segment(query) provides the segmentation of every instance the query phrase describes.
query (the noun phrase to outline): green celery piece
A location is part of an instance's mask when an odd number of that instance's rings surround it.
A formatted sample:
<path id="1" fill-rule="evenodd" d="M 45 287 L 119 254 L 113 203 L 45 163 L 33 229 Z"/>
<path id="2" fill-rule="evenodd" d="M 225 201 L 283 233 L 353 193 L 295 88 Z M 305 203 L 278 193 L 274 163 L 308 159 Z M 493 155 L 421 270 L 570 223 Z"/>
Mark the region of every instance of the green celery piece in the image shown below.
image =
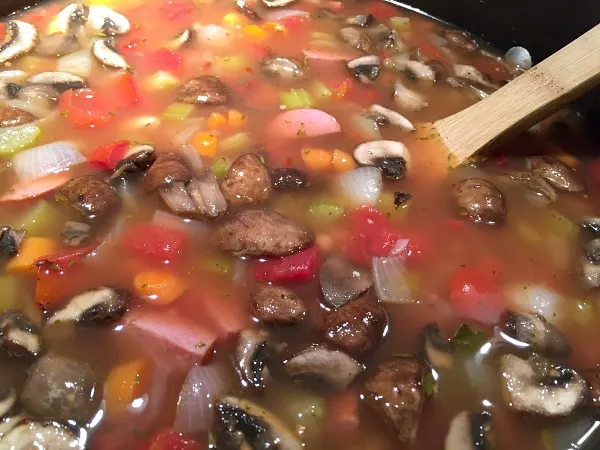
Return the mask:
<path id="1" fill-rule="evenodd" d="M 14 276 L 10 276 L 6 275 L 0 277 L 0 313 L 8 310 L 17 308 L 19 307 L 20 293 L 20 287 L 19 282 Z"/>
<path id="2" fill-rule="evenodd" d="M 251 133 L 247 132 L 240 132 L 224 139 L 220 141 L 219 147 L 222 151 L 227 152 L 234 152 L 239 151 L 251 146 L 253 142 L 252 138 Z"/>
<path id="3" fill-rule="evenodd" d="M 190 104 L 176 102 L 172 104 L 162 113 L 162 117 L 164 120 L 175 121 L 185 121 L 194 110 L 194 105 Z"/>
<path id="4" fill-rule="evenodd" d="M 463 349 L 469 352 L 474 352 L 481 348 L 481 346 L 488 340 L 484 332 L 480 330 L 475 330 L 467 324 L 461 324 L 451 339 L 452 344 L 458 349 Z"/>
<path id="5" fill-rule="evenodd" d="M 42 130 L 39 126 L 30 124 L 26 125 L 8 128 L 0 130 L 0 156 L 7 156 L 12 155 L 17 152 L 32 146 L 36 143 L 42 134 Z"/>
<path id="6" fill-rule="evenodd" d="M 28 236 L 51 236 L 60 230 L 61 215 L 56 206 L 44 200 L 40 200 L 27 214 L 19 219 L 16 223 L 16 228 L 26 231 Z"/>
<path id="7" fill-rule="evenodd" d="M 390 23 L 395 30 L 400 32 L 409 31 L 411 30 L 411 26 L 410 19 L 406 17 L 391 17 L 390 19 Z"/>
<path id="8" fill-rule="evenodd" d="M 282 93 L 280 96 L 280 102 L 286 109 L 291 110 L 296 109 L 309 108 L 314 106 L 314 101 L 308 91 L 304 89 L 292 89 Z"/>
<path id="9" fill-rule="evenodd" d="M 325 101 L 329 100 L 332 96 L 332 92 L 328 89 L 326 85 L 319 81 L 314 81 L 311 85 L 309 89 L 312 96 L 314 98 L 318 101 Z"/>
<path id="10" fill-rule="evenodd" d="M 584 327 L 589 327 L 594 326 L 595 321 L 596 317 L 596 313 L 594 303 L 588 299 L 579 299 L 574 304 L 574 308 L 573 319 L 579 326 Z"/>
<path id="11" fill-rule="evenodd" d="M 223 179 L 226 175 L 231 165 L 231 161 L 225 157 L 221 157 L 212 164 L 211 169 L 213 173 L 217 179 Z"/>
<path id="12" fill-rule="evenodd" d="M 309 210 L 310 214 L 320 219 L 333 220 L 343 215 L 344 213 L 344 208 L 342 204 L 334 200 L 326 199 L 319 199 L 312 202 L 309 206 Z"/>
<path id="13" fill-rule="evenodd" d="M 432 397 L 438 392 L 439 386 L 433 375 L 433 373 L 430 369 L 423 378 L 422 384 L 424 393 L 427 398 Z"/>

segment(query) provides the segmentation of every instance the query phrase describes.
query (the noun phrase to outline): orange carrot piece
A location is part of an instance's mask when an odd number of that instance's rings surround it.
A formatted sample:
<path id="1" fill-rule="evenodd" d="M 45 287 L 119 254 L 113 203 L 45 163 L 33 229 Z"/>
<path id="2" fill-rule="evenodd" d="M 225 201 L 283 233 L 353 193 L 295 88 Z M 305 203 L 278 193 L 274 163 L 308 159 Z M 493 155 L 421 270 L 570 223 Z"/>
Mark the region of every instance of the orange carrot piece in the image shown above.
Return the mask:
<path id="1" fill-rule="evenodd" d="M 172 303 L 186 291 L 187 287 L 185 281 L 175 274 L 171 272 L 163 270 L 154 270 L 137 273 L 134 279 L 134 287 L 135 291 L 139 297 L 154 305 L 166 305 Z"/>
<path id="2" fill-rule="evenodd" d="M 228 123 L 227 119 L 223 114 L 215 112 L 211 113 L 207 120 L 207 124 L 210 129 L 217 129 L 226 127 Z"/>
<path id="3" fill-rule="evenodd" d="M 332 165 L 333 155 L 331 151 L 315 148 L 303 148 L 301 151 L 301 157 L 303 161 L 307 167 L 314 171 L 323 171 L 330 170 Z"/>
<path id="4" fill-rule="evenodd" d="M 217 147 L 218 141 L 215 135 L 209 132 L 200 132 L 195 135 L 193 142 L 194 146 L 200 155 L 213 158 L 217 155 Z"/>
<path id="5" fill-rule="evenodd" d="M 238 111 L 234 109 L 230 109 L 232 110 L 229 110 L 228 115 L 229 126 L 233 128 L 242 128 L 246 123 L 247 119 L 245 115 Z"/>
<path id="6" fill-rule="evenodd" d="M 353 390 L 347 390 L 330 398 L 327 404 L 327 426 L 329 431 L 335 434 L 352 432 L 358 428 L 360 424 L 358 397 L 357 392 Z"/>
<path id="7" fill-rule="evenodd" d="M 259 26 L 255 24 L 247 25 L 242 28 L 244 35 L 250 39 L 256 42 L 262 42 L 266 37 L 266 32 Z"/>
<path id="8" fill-rule="evenodd" d="M 332 163 L 333 167 L 336 172 L 344 172 L 352 170 L 356 168 L 357 164 L 352 155 L 348 153 L 336 149 L 333 153 Z"/>
<path id="9" fill-rule="evenodd" d="M 242 15 L 235 12 L 229 12 L 223 17 L 222 21 L 223 25 L 233 28 L 239 28 L 248 23 L 248 19 Z"/>
<path id="10" fill-rule="evenodd" d="M 57 253 L 59 247 L 57 242 L 53 239 L 38 237 L 31 237 L 23 240 L 20 250 L 17 256 L 16 256 L 10 260 L 7 266 L 7 271 L 14 273 L 20 273 L 24 274 L 31 273 L 33 274 L 37 273 L 37 268 L 34 264 L 37 260 L 45 256 Z"/>
<path id="11" fill-rule="evenodd" d="M 112 418 L 125 412 L 132 402 L 142 394 L 142 383 L 148 371 L 148 365 L 146 361 L 142 360 L 134 360 L 118 366 L 112 369 L 109 374 L 104 385 L 104 398 L 106 402 L 107 414 Z"/>
<path id="12" fill-rule="evenodd" d="M 0 197 L 0 203 L 5 202 L 13 202 L 35 198 L 51 192 L 59 188 L 71 179 L 71 175 L 67 170 L 56 174 L 52 174 L 41 178 L 26 182 L 18 183 L 12 186 L 5 194 Z"/>

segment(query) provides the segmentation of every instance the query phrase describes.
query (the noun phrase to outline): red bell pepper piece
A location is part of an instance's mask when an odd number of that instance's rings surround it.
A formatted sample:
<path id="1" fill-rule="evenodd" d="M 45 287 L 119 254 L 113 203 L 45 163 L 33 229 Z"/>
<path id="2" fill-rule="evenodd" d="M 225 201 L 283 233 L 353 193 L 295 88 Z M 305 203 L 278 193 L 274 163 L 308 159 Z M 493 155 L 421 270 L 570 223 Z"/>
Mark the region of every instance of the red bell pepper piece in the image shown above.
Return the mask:
<path id="1" fill-rule="evenodd" d="M 98 247 L 97 243 L 88 246 L 70 250 L 66 250 L 58 253 L 40 258 L 33 264 L 40 268 L 50 268 L 54 270 L 63 270 L 68 268 L 86 256 L 94 252 Z"/>
<path id="2" fill-rule="evenodd" d="M 93 150 L 88 160 L 92 164 L 99 166 L 104 169 L 109 170 L 113 170 L 116 166 L 124 157 L 130 145 L 130 141 L 115 141 L 100 146 Z"/>
<path id="3" fill-rule="evenodd" d="M 134 76 L 130 73 L 122 73 L 124 74 L 117 75 L 109 90 L 112 94 L 117 107 L 126 108 L 137 104 L 140 100 L 139 90 Z"/>
<path id="4" fill-rule="evenodd" d="M 74 126 L 78 128 L 98 128 L 107 125 L 113 120 L 114 116 L 109 110 L 105 101 L 98 96 L 92 89 L 86 88 L 85 89 L 69 90 L 63 93 L 59 99 L 59 104 L 62 115 Z"/>
<path id="5" fill-rule="evenodd" d="M 194 8 L 189 2 L 178 1 L 172 0 L 168 0 L 164 5 L 160 7 L 162 14 L 160 15 L 170 20 L 176 20 L 182 17 L 188 16 L 192 12 Z"/>
<path id="6" fill-rule="evenodd" d="M 440 49 L 433 45 L 427 42 L 421 42 L 416 45 L 427 60 L 434 60 L 440 62 L 448 71 L 452 66 L 452 65 L 444 53 Z"/>
<path id="7" fill-rule="evenodd" d="M 156 433 L 151 437 L 149 445 L 145 448 L 148 450 L 206 450 L 207 446 L 207 443 L 201 444 L 195 440 L 184 436 L 171 429 L 165 429 Z"/>
<path id="8" fill-rule="evenodd" d="M 181 70 L 182 64 L 182 59 L 180 54 L 176 52 L 165 49 L 160 49 L 153 52 L 148 55 L 148 62 L 151 67 L 152 71 L 165 70 L 163 71 L 177 72 Z"/>
<path id="9" fill-rule="evenodd" d="M 180 258 L 187 240 L 187 233 L 179 229 L 165 227 L 148 224 L 136 224 L 124 232 L 120 240 L 120 246 L 130 252 L 139 255 L 144 256 L 157 262 L 172 262 Z"/>
<path id="10" fill-rule="evenodd" d="M 294 282 L 307 281 L 313 278 L 317 271 L 318 252 L 317 247 L 310 247 L 310 248 L 289 256 L 277 259 L 271 259 L 264 262 L 257 263 L 254 268 L 254 275 L 256 279 L 266 282 Z"/>
<path id="11" fill-rule="evenodd" d="M 302 16 L 291 16 L 293 17 L 288 17 L 281 20 L 281 22 L 290 32 L 297 33 L 301 31 L 306 31 L 308 22 L 307 18 Z"/>

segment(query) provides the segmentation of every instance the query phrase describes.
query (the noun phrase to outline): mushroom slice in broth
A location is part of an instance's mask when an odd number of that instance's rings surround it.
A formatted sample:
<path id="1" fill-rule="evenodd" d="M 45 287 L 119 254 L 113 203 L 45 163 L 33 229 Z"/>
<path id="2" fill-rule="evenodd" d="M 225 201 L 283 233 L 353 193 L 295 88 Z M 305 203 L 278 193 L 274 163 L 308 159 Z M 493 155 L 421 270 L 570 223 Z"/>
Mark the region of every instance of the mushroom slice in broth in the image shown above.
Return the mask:
<path id="1" fill-rule="evenodd" d="M 154 162 L 156 159 L 156 155 L 154 147 L 150 145 L 142 144 L 130 148 L 123 159 L 117 164 L 110 178 L 111 183 L 114 184 L 129 176 L 146 172 Z"/>
<path id="2" fill-rule="evenodd" d="M 451 369 L 454 363 L 454 347 L 450 341 L 441 335 L 441 332 L 437 324 L 429 324 L 424 327 L 421 336 L 421 342 L 422 350 L 427 361 L 433 368 L 438 370 L 445 369 Z"/>
<path id="3" fill-rule="evenodd" d="M 405 176 L 409 162 L 409 153 L 407 148 L 402 142 L 387 140 L 378 140 L 374 141 L 370 141 L 360 144 L 354 149 L 353 154 L 356 161 L 362 165 L 369 165 L 379 167 L 387 178 L 394 180 L 402 179 Z"/>
<path id="4" fill-rule="evenodd" d="M 68 5 L 59 12 L 50 24 L 49 28 L 56 31 L 58 33 L 67 34 L 75 30 L 76 27 L 85 23 L 88 18 L 89 8 L 84 3 L 76 2 Z"/>
<path id="5" fill-rule="evenodd" d="M 373 15 L 371 14 L 361 14 L 359 15 L 353 16 L 346 19 L 346 23 L 350 25 L 364 27 L 368 27 L 373 23 L 374 19 Z"/>
<path id="6" fill-rule="evenodd" d="M 4 388 L 0 387 L 0 419 L 7 417 L 13 410 L 17 402 L 17 395 L 15 390 L 11 388 Z"/>
<path id="7" fill-rule="evenodd" d="M 9 310 L 0 315 L 0 351 L 14 357 L 24 357 L 22 356 L 36 357 L 40 355 L 43 349 L 39 328 L 23 313 L 19 311 Z"/>
<path id="8" fill-rule="evenodd" d="M 117 12 L 106 6 L 98 5 L 89 7 L 88 19 L 86 26 L 87 29 L 91 35 L 105 35 L 109 36 L 116 35 L 125 34 L 129 32 L 131 28 L 129 21 L 125 16 Z"/>
<path id="9" fill-rule="evenodd" d="M 460 411 L 452 420 L 447 434 L 445 440 L 444 450 L 491 450 L 493 439 L 491 439 L 491 414 L 486 411 L 472 413 L 469 411 Z"/>
<path id="10" fill-rule="evenodd" d="M 325 302 L 331 307 L 338 308 L 357 298 L 373 285 L 373 279 L 369 270 L 359 267 L 340 255 L 330 255 L 323 264 L 319 272 L 319 279 Z"/>
<path id="11" fill-rule="evenodd" d="M 377 104 L 375 104 L 370 107 L 369 111 L 372 117 L 379 126 L 389 124 L 397 127 L 403 130 L 408 131 L 414 131 L 415 127 L 409 120 L 399 113 L 390 109 Z"/>
<path id="12" fill-rule="evenodd" d="M 84 292 L 75 296 L 61 309 L 52 314 L 48 320 L 46 325 L 51 325 L 58 322 L 76 322 L 84 324 L 93 324 L 111 322 L 117 321 L 124 315 L 128 308 L 130 299 L 130 295 L 126 292 L 110 287 L 101 287 Z"/>
<path id="13" fill-rule="evenodd" d="M 7 260 L 17 255 L 20 249 L 25 233 L 24 231 L 16 230 L 8 226 L 5 226 L 0 229 L 0 260 Z"/>
<path id="14" fill-rule="evenodd" d="M 36 44 L 38 34 L 35 26 L 23 21 L 17 20 L 12 20 L 7 22 L 4 28 L 4 37 L 0 46 L 0 64 L 5 63 L 32 50 Z"/>
<path id="15" fill-rule="evenodd" d="M 261 390 L 265 388 L 265 383 L 269 375 L 267 363 L 271 353 L 270 342 L 270 337 L 268 333 L 262 330 L 247 329 L 241 332 L 236 348 L 235 353 L 236 367 L 241 378 L 243 386 L 248 386 L 257 390 Z"/>
<path id="16" fill-rule="evenodd" d="M 49 85 L 55 88 L 60 93 L 61 93 L 70 89 L 78 89 L 85 88 L 87 85 L 86 80 L 76 75 L 71 74 L 67 72 L 58 72 L 41 72 L 26 79 L 27 84 L 40 84 Z"/>
<path id="17" fill-rule="evenodd" d="M 348 27 L 340 30 L 340 34 L 345 41 L 351 46 L 366 53 L 370 51 L 371 45 L 371 40 L 366 34 L 355 28 Z"/>
<path id="18" fill-rule="evenodd" d="M 459 64 L 455 64 L 453 68 L 455 76 L 459 78 L 464 80 L 473 82 L 480 85 L 496 90 L 499 86 L 492 82 L 490 77 L 482 73 L 477 69 L 470 65 Z"/>
<path id="19" fill-rule="evenodd" d="M 283 57 L 267 57 L 261 61 L 260 65 L 262 71 L 265 75 L 272 76 L 285 81 L 299 80 L 304 78 L 308 75 L 307 70 L 303 63 L 293 58 Z"/>
<path id="20" fill-rule="evenodd" d="M 26 419 L 25 420 L 15 421 L 14 427 L 0 438 L 0 447 L 15 450 L 43 449 L 52 450 L 84 450 L 84 444 L 70 428 L 57 422 L 39 422 Z"/>
<path id="21" fill-rule="evenodd" d="M 521 183 L 527 190 L 530 198 L 535 201 L 545 204 L 556 202 L 557 194 L 554 188 L 540 176 L 524 171 L 512 171 L 507 175 L 510 180 Z"/>
<path id="22" fill-rule="evenodd" d="M 393 89 L 394 101 L 399 108 L 411 111 L 415 111 L 420 110 L 428 106 L 428 104 L 424 96 L 421 94 L 408 88 L 399 81 L 395 81 Z"/>
<path id="23" fill-rule="evenodd" d="M 543 178 L 558 190 L 577 193 L 585 191 L 585 186 L 573 170 L 561 161 L 553 157 L 544 155 L 545 156 L 535 156 L 528 158 L 527 162 L 528 166 L 532 173 L 537 175 Z"/>
<path id="24" fill-rule="evenodd" d="M 374 55 L 369 55 L 354 59 L 348 62 L 347 66 L 354 75 L 364 84 L 368 85 L 373 84 L 379 75 L 381 70 L 381 66 L 380 59 Z"/>
<path id="25" fill-rule="evenodd" d="M 99 62 L 108 67 L 119 69 L 128 69 L 129 65 L 124 58 L 116 49 L 114 45 L 114 38 L 95 39 L 92 48 L 92 52 Z"/>
<path id="26" fill-rule="evenodd" d="M 571 352 L 571 347 L 563 333 L 550 323 L 547 322 L 544 317 L 538 314 L 528 313 L 508 313 L 503 322 L 503 329 L 512 337 L 518 341 L 529 346 L 534 351 L 560 357 L 567 357 Z"/>

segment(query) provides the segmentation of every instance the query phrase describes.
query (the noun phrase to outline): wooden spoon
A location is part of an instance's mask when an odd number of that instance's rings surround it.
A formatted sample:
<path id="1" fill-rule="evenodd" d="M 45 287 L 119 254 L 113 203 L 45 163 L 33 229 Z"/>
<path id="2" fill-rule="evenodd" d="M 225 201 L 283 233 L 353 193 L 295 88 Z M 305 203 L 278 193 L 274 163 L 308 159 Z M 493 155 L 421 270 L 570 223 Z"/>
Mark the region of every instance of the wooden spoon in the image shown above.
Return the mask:
<path id="1" fill-rule="evenodd" d="M 481 101 L 449 117 L 436 121 L 432 125 L 449 152 L 448 162 L 452 168 L 460 165 L 478 152 L 491 146 L 499 140 L 516 134 L 532 126 L 551 115 L 582 94 L 600 83 L 600 24 Z"/>

